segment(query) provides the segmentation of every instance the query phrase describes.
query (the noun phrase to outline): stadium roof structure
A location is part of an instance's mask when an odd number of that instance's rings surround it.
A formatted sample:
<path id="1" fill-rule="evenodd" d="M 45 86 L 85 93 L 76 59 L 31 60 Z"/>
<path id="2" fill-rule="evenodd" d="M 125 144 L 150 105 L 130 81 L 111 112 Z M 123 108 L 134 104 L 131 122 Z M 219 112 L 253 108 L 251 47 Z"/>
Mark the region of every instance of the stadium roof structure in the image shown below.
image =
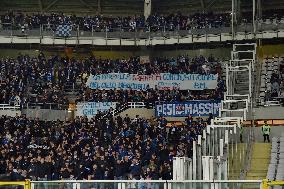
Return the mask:
<path id="1" fill-rule="evenodd" d="M 117 15 L 132 15 L 143 14 L 144 2 L 143 0 L 1 0 L 1 4 L 0 11 L 15 10 L 13 11 L 40 12 L 60 12 L 82 14 L 94 14 Z M 153 11 L 159 13 L 170 13 L 179 11 L 185 14 L 188 14 L 196 12 L 219 11 L 230 11 L 232 4 L 232 0 L 152 0 Z M 274 0 L 254 0 L 261 3 L 262 10 L 275 9 L 284 9 L 284 1 Z M 240 8 L 243 10 L 252 10 L 252 0 L 234 0 L 240 3 Z"/>

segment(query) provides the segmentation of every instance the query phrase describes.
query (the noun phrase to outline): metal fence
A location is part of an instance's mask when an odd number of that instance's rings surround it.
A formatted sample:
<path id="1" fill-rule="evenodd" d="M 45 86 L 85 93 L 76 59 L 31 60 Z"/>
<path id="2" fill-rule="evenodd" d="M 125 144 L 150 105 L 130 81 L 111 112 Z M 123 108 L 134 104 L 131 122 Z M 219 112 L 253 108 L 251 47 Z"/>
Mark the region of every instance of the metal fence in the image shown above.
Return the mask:
<path id="1" fill-rule="evenodd" d="M 24 104 L 22 108 L 25 109 L 47 109 L 52 110 L 50 109 L 59 110 L 67 110 L 69 106 L 69 104 L 52 103 L 51 103 L 28 103 Z"/>
<path id="2" fill-rule="evenodd" d="M 158 30 L 154 30 L 149 27 L 134 28 L 130 27 L 126 27 L 110 28 L 112 27 L 99 28 L 93 27 L 89 29 L 81 28 L 77 25 L 72 25 L 70 34 L 67 38 L 95 38 L 118 39 L 145 39 L 163 37 L 163 38 L 172 37 L 183 37 L 189 35 L 218 35 L 222 33 L 232 33 L 232 29 L 230 26 L 226 26 L 217 28 L 210 28 L 194 29 L 196 28 L 181 29 L 178 27 L 168 31 L 166 27 L 162 27 Z M 10 23 L 2 23 L 0 26 L 0 35 L 3 36 L 33 37 L 52 37 L 56 38 L 61 37 L 56 35 L 57 25 L 41 25 L 38 27 L 33 27 L 15 26 Z M 269 31 L 276 31 L 284 28 L 284 23 L 273 23 L 269 24 L 265 23 L 257 23 L 256 26 L 256 32 Z M 254 29 L 251 23 L 236 25 L 235 32 L 253 33 Z"/>
<path id="3" fill-rule="evenodd" d="M 14 111 L 20 110 L 20 106 L 18 105 L 3 104 L 0 104 L 0 110 L 16 110 Z"/>
<path id="4" fill-rule="evenodd" d="M 62 180 L 60 181 L 31 181 L 31 189 L 59 189 L 63 188 L 70 189 L 87 189 L 91 188 L 102 189 L 186 189 L 190 188 L 195 189 L 241 189 L 239 188 L 248 189 L 261 189 L 262 180 L 217 180 L 213 181 L 195 180 L 176 181 L 172 180 L 79 180 Z"/>

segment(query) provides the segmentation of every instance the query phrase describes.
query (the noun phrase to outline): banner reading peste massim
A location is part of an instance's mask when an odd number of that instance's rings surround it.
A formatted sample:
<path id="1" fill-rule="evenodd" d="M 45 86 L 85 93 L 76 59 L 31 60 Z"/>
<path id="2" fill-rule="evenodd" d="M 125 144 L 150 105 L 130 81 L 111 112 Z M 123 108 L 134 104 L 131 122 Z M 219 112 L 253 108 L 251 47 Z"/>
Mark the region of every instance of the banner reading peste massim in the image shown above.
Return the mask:
<path id="1" fill-rule="evenodd" d="M 145 90 L 150 88 L 154 89 L 156 88 L 160 90 L 173 90 L 177 89 L 182 90 L 192 90 L 215 89 L 217 86 L 218 74 L 209 74 L 205 75 L 195 74 L 179 74 L 163 73 L 151 75 L 143 75 L 123 73 L 111 73 L 107 74 L 90 75 L 87 81 L 87 86 L 92 89 L 103 89 L 107 90 L 114 89 L 124 89 L 141 90 Z"/>
<path id="2" fill-rule="evenodd" d="M 187 117 L 188 115 L 195 116 L 208 116 L 210 112 L 211 114 L 212 112 L 213 116 L 218 116 L 219 114 L 219 109 L 221 105 L 221 101 L 211 100 L 198 100 L 198 101 L 178 102 L 172 102 L 174 103 L 168 102 L 160 102 L 156 103 L 155 108 L 155 113 L 158 118 L 158 116 L 169 117 Z"/>

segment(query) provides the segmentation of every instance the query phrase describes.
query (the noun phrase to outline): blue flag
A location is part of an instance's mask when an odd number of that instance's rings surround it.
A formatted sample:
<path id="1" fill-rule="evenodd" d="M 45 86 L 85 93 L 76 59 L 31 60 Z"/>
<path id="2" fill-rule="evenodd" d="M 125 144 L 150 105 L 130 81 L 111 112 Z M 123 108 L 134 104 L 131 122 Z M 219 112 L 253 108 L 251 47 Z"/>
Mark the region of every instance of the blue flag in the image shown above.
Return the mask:
<path id="1" fill-rule="evenodd" d="M 71 36 L 72 26 L 68 25 L 59 25 L 56 30 L 56 35 L 60 37 L 67 37 Z"/>

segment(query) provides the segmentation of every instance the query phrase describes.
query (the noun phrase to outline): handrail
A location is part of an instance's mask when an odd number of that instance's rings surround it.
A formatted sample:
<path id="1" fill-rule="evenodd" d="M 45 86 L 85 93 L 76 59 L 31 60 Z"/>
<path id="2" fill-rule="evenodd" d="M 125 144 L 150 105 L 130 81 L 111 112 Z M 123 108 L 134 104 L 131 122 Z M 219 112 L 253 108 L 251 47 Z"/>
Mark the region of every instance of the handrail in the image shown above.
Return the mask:
<path id="1" fill-rule="evenodd" d="M 25 189 L 29 189 L 34 188 L 35 184 L 62 183 L 76 184 L 89 183 L 103 184 L 104 183 L 115 183 L 119 184 L 136 183 L 143 183 L 148 184 L 152 183 L 175 184 L 196 183 L 203 184 L 201 183 L 208 184 L 218 184 L 225 183 L 223 184 L 230 183 L 243 184 L 247 183 L 254 184 L 259 184 L 259 188 L 262 189 L 268 189 L 268 186 L 281 185 L 283 185 L 284 183 L 283 181 L 270 181 L 265 179 L 263 180 L 63 180 L 41 181 L 30 181 L 32 180 L 18 181 L 12 182 L 6 181 L 0 182 L 0 186 L 4 186 L 19 185 L 24 186 Z M 167 188 L 167 185 L 163 187 Z"/>
<path id="2" fill-rule="evenodd" d="M 67 110 L 69 106 L 69 103 L 68 105 L 56 103 L 44 103 L 40 102 L 38 103 L 34 103 L 28 102 L 30 103 L 27 103 L 23 105 L 23 109 L 30 109 L 34 107 L 49 107 L 47 108 L 40 108 L 43 109 L 55 109 L 51 107 L 57 107 L 56 109 L 65 109 Z"/>
<path id="3" fill-rule="evenodd" d="M 57 180 L 53 181 L 31 181 L 31 183 L 59 183 L 57 182 L 66 183 L 258 183 L 260 184 L 264 181 L 262 180 Z"/>
<path id="4" fill-rule="evenodd" d="M 24 181 L 11 181 L 13 182 L 5 181 L 0 181 L 0 186 L 23 186 L 24 188 L 25 189 L 30 189 L 31 187 L 31 181 L 27 179 Z"/>
<path id="5" fill-rule="evenodd" d="M 262 188 L 265 189 L 269 189 L 269 186 L 277 186 L 284 185 L 284 181 L 272 181 L 265 179 L 264 179 L 262 183 Z"/>
<path id="6" fill-rule="evenodd" d="M 15 105 L 13 106 L 9 104 L 0 104 L 0 110 L 20 110 L 20 105 Z"/>
<path id="7" fill-rule="evenodd" d="M 119 107 L 114 109 L 110 112 L 112 115 L 113 116 L 115 116 L 125 110 L 129 108 L 142 108 L 147 107 L 146 103 L 144 102 L 127 102 L 123 104 Z M 102 118 L 104 118 L 108 115 L 103 115 Z"/>
<path id="8" fill-rule="evenodd" d="M 167 35 L 177 36 L 190 35 L 199 35 L 197 34 L 206 35 L 215 34 L 221 35 L 221 33 L 230 33 L 232 28 L 228 27 L 206 28 L 199 29 L 191 28 L 180 29 L 180 27 L 175 27 L 173 31 L 166 30 L 164 26 L 161 30 L 151 31 L 151 27 L 121 27 L 115 28 L 111 27 L 107 27 L 102 30 L 97 31 L 95 26 L 93 26 L 88 30 L 79 27 L 79 25 L 71 24 L 72 28 L 70 37 L 74 37 L 78 38 L 83 37 L 93 37 L 100 36 L 104 38 L 112 39 L 116 38 L 119 39 L 126 38 L 130 38 L 135 39 L 140 37 L 145 39 L 153 36 L 148 34 L 156 34 L 160 37 L 164 37 Z M 34 27 L 28 26 L 30 27 L 24 29 L 20 27 L 16 29 L 12 23 L 2 23 L 1 25 L 3 26 L 0 31 L 10 31 L 10 33 L 4 33 L 11 36 L 15 35 L 34 36 L 51 36 L 56 37 L 55 33 L 58 25 L 48 25 L 48 30 L 46 30 L 46 24 L 42 24 L 38 27 Z M 272 24 L 261 23 L 261 26 L 265 25 L 267 30 L 272 29 L 279 32 L 279 29 L 284 29 L 284 24 L 277 25 L 270 23 Z M 251 26 L 246 28 L 243 32 L 245 33 L 249 32 L 253 32 L 253 28 L 250 24 L 246 24 L 246 26 Z M 258 26 L 257 31 L 262 33 L 262 28 Z M 242 28 L 238 29 L 234 32 L 242 32 Z M 270 28 L 266 26 L 271 26 Z"/>

